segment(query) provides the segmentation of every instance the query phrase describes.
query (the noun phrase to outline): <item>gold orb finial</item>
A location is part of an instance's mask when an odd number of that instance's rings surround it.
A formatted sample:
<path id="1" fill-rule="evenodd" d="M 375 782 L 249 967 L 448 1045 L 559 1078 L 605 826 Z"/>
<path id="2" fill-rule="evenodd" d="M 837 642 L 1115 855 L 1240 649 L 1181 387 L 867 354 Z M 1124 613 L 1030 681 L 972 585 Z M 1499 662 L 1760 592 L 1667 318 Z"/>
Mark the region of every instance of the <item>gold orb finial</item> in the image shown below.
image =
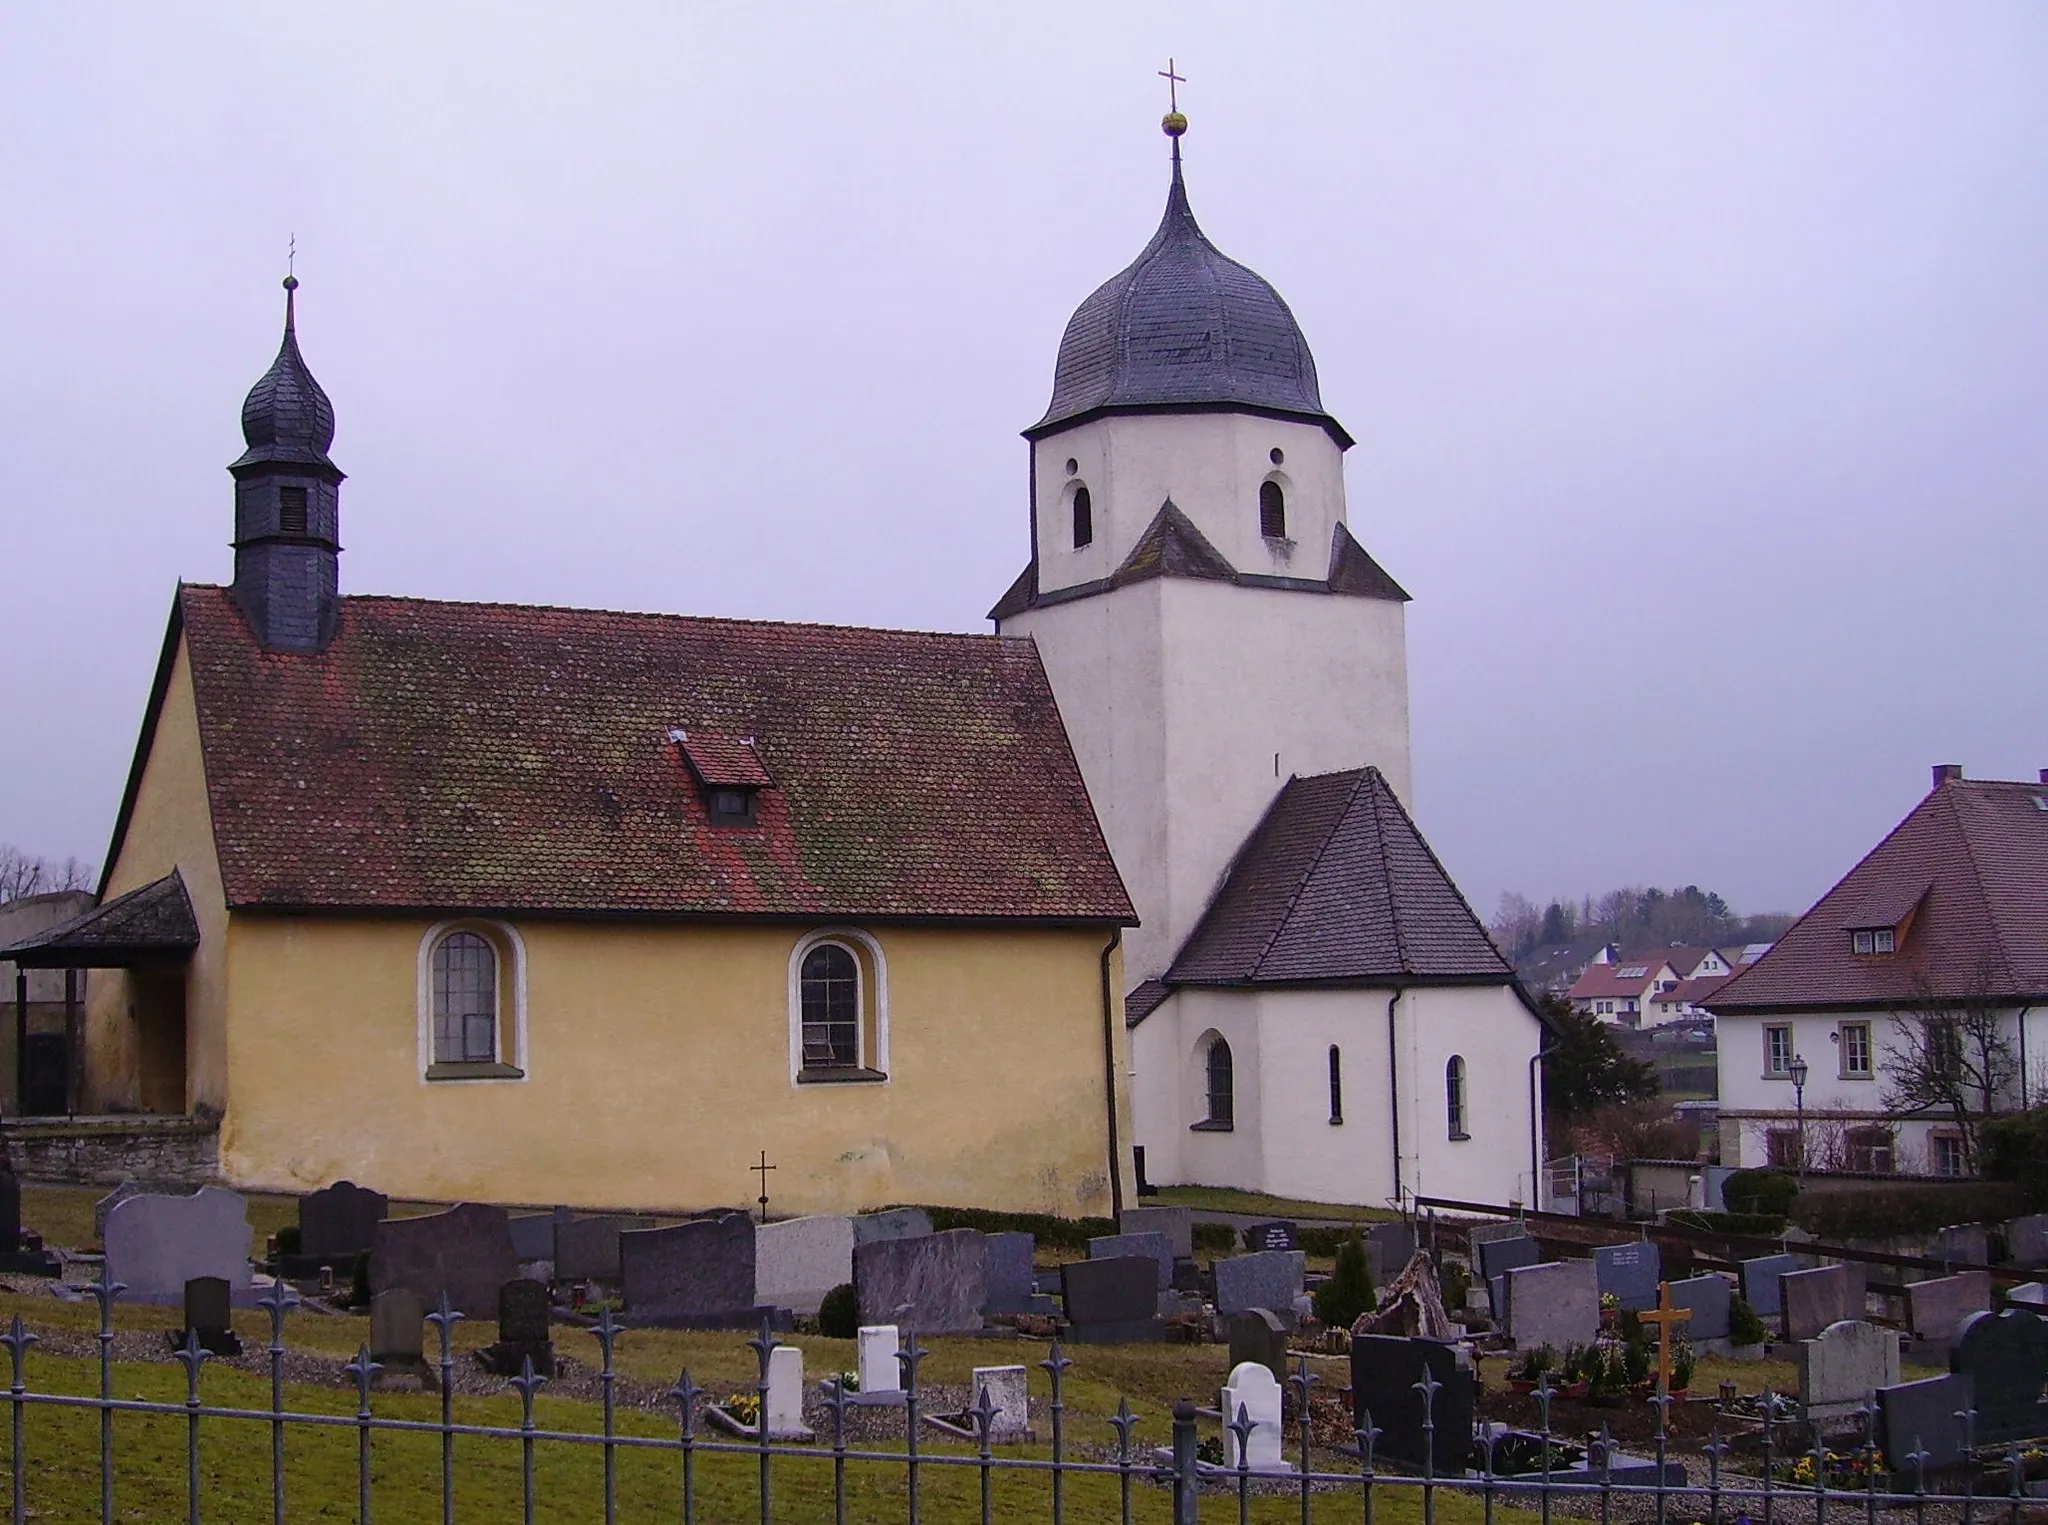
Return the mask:
<path id="1" fill-rule="evenodd" d="M 1162 119 L 1162 130 L 1168 137 L 1177 139 L 1188 130 L 1188 117 L 1175 109 L 1166 114 Z"/>

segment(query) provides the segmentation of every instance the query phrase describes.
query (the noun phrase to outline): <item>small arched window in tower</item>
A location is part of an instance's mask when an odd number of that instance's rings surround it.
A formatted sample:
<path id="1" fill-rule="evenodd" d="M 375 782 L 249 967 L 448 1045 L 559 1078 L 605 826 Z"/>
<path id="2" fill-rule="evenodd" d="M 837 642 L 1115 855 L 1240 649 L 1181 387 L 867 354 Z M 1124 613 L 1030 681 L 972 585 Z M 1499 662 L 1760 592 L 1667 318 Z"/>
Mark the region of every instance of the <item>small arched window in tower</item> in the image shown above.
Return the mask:
<path id="1" fill-rule="evenodd" d="M 279 490 L 279 532 L 285 534 L 306 534 L 308 525 L 308 490 L 303 486 L 282 486 Z"/>
<path id="2" fill-rule="evenodd" d="M 1211 1040 L 1205 1058 L 1207 1114 L 1206 1123 L 1212 1130 L 1229 1130 L 1234 1124 L 1234 1076 L 1231 1050 L 1226 1040 L 1219 1035 Z"/>
<path id="3" fill-rule="evenodd" d="M 1073 548 L 1080 549 L 1092 543 L 1093 534 L 1091 493 L 1085 485 L 1076 488 L 1072 500 L 1072 516 Z"/>
<path id="4" fill-rule="evenodd" d="M 859 964 L 853 952 L 840 943 L 819 943 L 805 955 L 800 972 L 803 1068 L 851 1068 L 860 1065 L 861 985 Z"/>
<path id="5" fill-rule="evenodd" d="M 436 1064 L 490 1064 L 497 1060 L 498 959 L 487 938 L 473 931 L 458 931 L 446 936 L 433 948 L 432 963 L 434 1032 L 432 1061 Z"/>
<path id="6" fill-rule="evenodd" d="M 1329 1121 L 1333 1125 L 1341 1125 L 1343 1121 L 1342 1108 L 1342 1087 L 1341 1054 L 1339 1047 L 1333 1044 L 1328 1050 Z"/>
<path id="7" fill-rule="evenodd" d="M 1470 1138 L 1466 1126 L 1466 1067 L 1462 1056 L 1453 1055 L 1446 1065 L 1446 1091 L 1448 1136 L 1453 1142 Z"/>
<path id="8" fill-rule="evenodd" d="M 1285 498 L 1281 485 L 1275 481 L 1268 480 L 1261 485 L 1259 492 L 1259 511 L 1261 535 L 1267 538 L 1286 539 L 1286 521 Z"/>

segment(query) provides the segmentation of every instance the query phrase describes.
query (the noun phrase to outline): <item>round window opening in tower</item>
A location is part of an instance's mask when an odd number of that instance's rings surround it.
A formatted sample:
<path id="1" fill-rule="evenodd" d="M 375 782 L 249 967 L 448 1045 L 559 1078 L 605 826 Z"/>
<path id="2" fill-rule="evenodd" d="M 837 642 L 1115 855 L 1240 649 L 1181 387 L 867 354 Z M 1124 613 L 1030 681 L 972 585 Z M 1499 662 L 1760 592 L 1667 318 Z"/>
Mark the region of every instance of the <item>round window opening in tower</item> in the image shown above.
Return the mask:
<path id="1" fill-rule="evenodd" d="M 1284 451 L 1278 447 L 1274 447 L 1269 452 L 1269 459 L 1273 465 L 1278 466 L 1284 464 Z"/>
<path id="2" fill-rule="evenodd" d="M 1066 473 L 1070 476 L 1077 474 L 1078 470 L 1078 462 L 1076 458 L 1068 458 L 1065 464 Z"/>
<path id="3" fill-rule="evenodd" d="M 1259 521 L 1262 536 L 1269 539 L 1285 539 L 1287 534 L 1284 492 L 1279 483 L 1270 480 L 1261 484 L 1259 491 Z"/>

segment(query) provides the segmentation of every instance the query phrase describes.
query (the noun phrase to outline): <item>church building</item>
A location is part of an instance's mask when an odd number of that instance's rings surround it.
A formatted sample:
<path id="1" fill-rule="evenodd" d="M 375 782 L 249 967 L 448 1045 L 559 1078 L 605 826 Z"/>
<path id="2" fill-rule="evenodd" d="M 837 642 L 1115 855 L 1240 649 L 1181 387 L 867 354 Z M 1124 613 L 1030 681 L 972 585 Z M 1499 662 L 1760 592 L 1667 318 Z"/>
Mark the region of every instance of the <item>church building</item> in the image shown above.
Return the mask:
<path id="1" fill-rule="evenodd" d="M 999 632 L 1035 641 L 1111 848 L 1142 922 L 1125 944 L 1135 1137 L 1150 1182 L 1232 1186 L 1337 1203 L 1386 1204 L 1424 1195 L 1531 1204 L 1541 1167 L 1540 1016 L 1405 809 L 1411 785 L 1404 590 L 1362 546 L 1349 525 L 1342 465 L 1354 439 L 1323 404 L 1311 349 L 1287 304 L 1269 283 L 1210 244 L 1191 211 L 1180 154 L 1186 118 L 1167 116 L 1173 166 L 1164 217 L 1139 257 L 1080 304 L 1061 339 L 1049 409 L 1030 429 L 1031 560 L 990 614 Z"/>
<path id="2" fill-rule="evenodd" d="M 1126 1199 L 1129 1165 L 1120 938 L 1135 914 L 1097 822 L 1036 649 L 1026 640 L 341 594 L 341 472 L 330 456 L 335 413 L 300 353 L 289 278 L 282 347 L 242 409 L 246 451 L 234 462 L 233 583 L 178 588 L 95 908 L 9 949 L 24 968 L 97 968 L 69 1064 L 82 1113 L 167 1115 L 215 1128 L 219 1175 L 248 1189 L 306 1190 L 346 1177 L 401 1198 L 682 1210 L 750 1199 L 764 1150 L 778 1212 L 846 1211 L 906 1201 L 1076 1215 L 1110 1213 Z"/>

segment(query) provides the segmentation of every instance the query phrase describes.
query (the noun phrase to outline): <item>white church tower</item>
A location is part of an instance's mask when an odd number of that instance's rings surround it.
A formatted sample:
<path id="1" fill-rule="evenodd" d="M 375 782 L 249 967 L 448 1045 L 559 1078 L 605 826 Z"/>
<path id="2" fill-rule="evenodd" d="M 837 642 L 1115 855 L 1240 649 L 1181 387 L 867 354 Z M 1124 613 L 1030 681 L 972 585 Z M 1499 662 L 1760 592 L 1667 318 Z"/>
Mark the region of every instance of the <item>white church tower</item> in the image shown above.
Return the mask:
<path id="1" fill-rule="evenodd" d="M 1335 1203 L 1411 1203 L 1419 1194 L 1496 1203 L 1533 1202 L 1543 1160 L 1537 1066 L 1543 1020 L 1405 809 L 1411 780 L 1404 593 L 1349 528 L 1342 465 L 1352 439 L 1323 404 L 1311 351 L 1287 304 L 1266 280 L 1217 251 L 1194 220 L 1183 180 L 1179 139 L 1187 123 L 1175 110 L 1163 124 L 1173 141 L 1171 184 L 1160 228 L 1133 263 L 1086 298 L 1065 328 L 1047 414 L 1030 428 L 1032 560 L 992 612 L 1000 634 L 1034 639 L 1111 849 L 1143 924 L 1125 938 L 1133 1135 L 1151 1182 L 1225 1185 Z"/>
<path id="2" fill-rule="evenodd" d="M 1162 974 L 1207 907 L 1233 857 L 1288 776 L 1374 764 L 1404 800 L 1410 793 L 1410 756 L 1403 590 L 1363 550 L 1348 526 L 1342 461 L 1353 440 L 1322 404 L 1312 352 L 1285 301 L 1265 279 L 1219 252 L 1195 222 L 1183 181 L 1179 138 L 1186 121 L 1175 112 L 1165 123 L 1173 142 L 1171 185 L 1161 226 L 1136 260 L 1085 300 L 1064 330 L 1048 412 L 1031 428 L 1032 562 L 991 613 L 999 632 L 1035 638 L 1114 855 L 1144 921 L 1125 943 L 1126 970 L 1133 981 Z"/>

